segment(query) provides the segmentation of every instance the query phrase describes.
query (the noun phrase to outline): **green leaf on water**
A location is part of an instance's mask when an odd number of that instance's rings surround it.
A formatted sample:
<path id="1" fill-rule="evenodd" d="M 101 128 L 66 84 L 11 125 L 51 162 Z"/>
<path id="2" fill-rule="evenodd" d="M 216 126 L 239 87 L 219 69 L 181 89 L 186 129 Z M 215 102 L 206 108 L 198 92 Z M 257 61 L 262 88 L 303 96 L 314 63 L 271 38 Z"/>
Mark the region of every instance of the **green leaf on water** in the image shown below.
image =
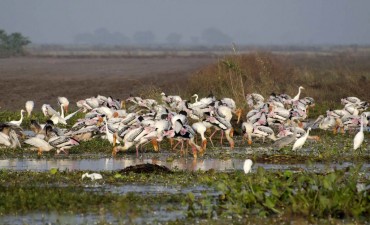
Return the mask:
<path id="1" fill-rule="evenodd" d="M 293 172 L 289 170 L 287 170 L 284 172 L 284 176 L 288 178 L 292 176 L 293 174 Z"/>
<path id="2" fill-rule="evenodd" d="M 192 202 L 194 202 L 195 198 L 194 194 L 190 192 L 188 194 L 188 199 Z"/>
<path id="3" fill-rule="evenodd" d="M 117 178 L 122 178 L 122 175 L 118 173 L 114 175 L 114 178 L 119 179 Z"/>
<path id="4" fill-rule="evenodd" d="M 59 171 L 58 170 L 57 168 L 52 168 L 51 170 L 50 168 L 50 173 L 54 175 L 55 174 Z"/>

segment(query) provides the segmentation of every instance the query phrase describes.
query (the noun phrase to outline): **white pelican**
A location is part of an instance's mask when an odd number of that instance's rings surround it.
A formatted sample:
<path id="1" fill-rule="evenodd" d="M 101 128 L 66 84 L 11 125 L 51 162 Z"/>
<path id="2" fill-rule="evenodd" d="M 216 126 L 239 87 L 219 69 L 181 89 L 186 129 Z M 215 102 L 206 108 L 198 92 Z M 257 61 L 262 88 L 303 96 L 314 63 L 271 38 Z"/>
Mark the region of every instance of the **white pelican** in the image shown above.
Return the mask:
<path id="1" fill-rule="evenodd" d="M 68 109 L 69 103 L 68 99 L 65 97 L 59 97 L 57 98 L 58 100 L 59 105 L 63 106 L 64 109 L 66 113 L 68 113 Z"/>
<path id="2" fill-rule="evenodd" d="M 252 168 L 253 163 L 251 159 L 246 159 L 244 162 L 243 169 L 245 174 L 248 174 L 251 170 L 251 166 Z"/>
<path id="3" fill-rule="evenodd" d="M 298 90 L 298 92 L 296 96 L 294 96 L 293 101 L 295 101 L 299 100 L 301 92 L 301 90 L 304 90 L 304 87 L 300 86 Z"/>
<path id="4" fill-rule="evenodd" d="M 90 174 L 86 173 L 82 175 L 82 180 L 86 177 L 90 178 L 92 181 L 101 179 L 103 178 L 101 174 L 95 173 Z"/>
<path id="5" fill-rule="evenodd" d="M 26 111 L 22 109 L 20 113 L 21 115 L 21 116 L 20 120 L 15 121 L 11 121 L 8 123 L 11 123 L 15 125 L 20 126 L 23 120 L 23 113 Z"/>
<path id="6" fill-rule="evenodd" d="M 353 141 L 354 145 L 353 146 L 354 150 L 358 149 L 361 145 L 364 139 L 364 134 L 363 130 L 364 124 L 364 116 L 361 116 L 361 124 L 360 131 L 356 134 L 354 138 L 354 143 Z"/>
<path id="7" fill-rule="evenodd" d="M 25 103 L 25 107 L 28 114 L 28 117 L 32 116 L 31 115 L 31 113 L 34 107 L 34 101 L 28 101 Z"/>
<path id="8" fill-rule="evenodd" d="M 293 151 L 301 149 L 305 142 L 306 142 L 307 138 L 309 135 L 309 133 L 311 129 L 311 128 L 310 126 L 307 130 L 306 134 L 299 138 L 299 140 L 298 138 L 294 144 L 292 149 Z"/>

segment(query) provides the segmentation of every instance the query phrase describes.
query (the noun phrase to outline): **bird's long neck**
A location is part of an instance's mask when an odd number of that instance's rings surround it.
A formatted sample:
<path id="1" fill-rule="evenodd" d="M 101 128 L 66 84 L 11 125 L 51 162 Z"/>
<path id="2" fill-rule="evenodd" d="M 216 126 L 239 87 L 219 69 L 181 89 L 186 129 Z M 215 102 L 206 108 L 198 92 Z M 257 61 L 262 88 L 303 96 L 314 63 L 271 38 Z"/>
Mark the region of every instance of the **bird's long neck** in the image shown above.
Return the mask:
<path id="1" fill-rule="evenodd" d="M 21 117 L 19 121 L 21 123 L 23 119 L 23 112 L 21 110 Z"/>
<path id="2" fill-rule="evenodd" d="M 105 125 L 106 131 L 106 137 L 108 138 L 109 129 L 108 128 L 108 124 L 105 116 L 104 118 Z"/>
<path id="3" fill-rule="evenodd" d="M 296 95 L 294 99 L 297 100 L 299 99 L 301 93 L 301 89 L 300 87 L 297 95 Z"/>
<path id="4" fill-rule="evenodd" d="M 361 116 L 361 120 L 360 124 L 361 128 L 360 126 L 360 132 L 363 132 L 364 126 L 364 117 Z"/>
<path id="5" fill-rule="evenodd" d="M 61 109 L 61 117 L 64 118 L 64 111 L 63 104 L 60 105 Z"/>
<path id="6" fill-rule="evenodd" d="M 306 139 L 309 135 L 310 129 L 308 129 L 305 135 Z"/>
<path id="7" fill-rule="evenodd" d="M 195 95 L 195 102 L 198 102 L 198 95 Z"/>

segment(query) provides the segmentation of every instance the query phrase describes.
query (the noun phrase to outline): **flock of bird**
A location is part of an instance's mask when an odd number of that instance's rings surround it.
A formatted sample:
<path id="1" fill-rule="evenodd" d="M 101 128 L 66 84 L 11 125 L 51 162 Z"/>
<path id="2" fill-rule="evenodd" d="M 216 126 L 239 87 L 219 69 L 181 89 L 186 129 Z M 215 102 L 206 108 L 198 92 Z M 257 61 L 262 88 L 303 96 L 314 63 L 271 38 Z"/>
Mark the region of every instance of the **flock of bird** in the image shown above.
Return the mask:
<path id="1" fill-rule="evenodd" d="M 303 87 L 299 87 L 297 95 L 292 97 L 286 94 L 279 94 L 272 93 L 267 100 L 261 94 L 253 93 L 246 95 L 246 102 L 251 110 L 247 113 L 244 122 L 240 123 L 242 110 L 236 107 L 235 101 L 230 98 L 217 99 L 212 94 L 207 97 L 199 98 L 197 94 L 193 95 L 194 101 L 183 100 L 180 96 L 172 96 L 161 93 L 161 104 L 154 100 L 131 96 L 123 101 L 100 95 L 81 100 L 77 102 L 78 111 L 68 114 L 69 100 L 64 97 L 58 97 L 60 113 L 49 104 L 42 105 L 41 109 L 47 121 L 44 125 L 35 120 L 31 120 L 31 128 L 33 135 L 26 137 L 21 127 L 25 111 L 30 118 L 34 107 L 34 101 L 27 101 L 25 105 L 26 110 L 21 109 L 20 120 L 0 123 L 0 145 L 12 148 L 21 147 L 21 141 L 36 148 L 40 156 L 45 151 L 56 149 L 57 153 L 63 152 L 83 141 L 87 141 L 94 138 L 105 138 L 112 144 L 112 155 L 135 146 L 137 157 L 140 148 L 148 143 L 152 143 L 155 152 L 160 149 L 159 145 L 163 140 L 168 139 L 172 149 L 176 149 L 181 144 L 180 151 L 185 154 L 189 145 L 195 158 L 206 151 L 208 140 L 213 147 L 212 137 L 219 131 L 221 136 L 219 144 L 224 145 L 223 138 L 227 140 L 229 146 L 232 150 L 235 145 L 233 138 L 234 126 L 242 127 L 243 139 L 247 139 L 249 146 L 256 137 L 264 142 L 266 138 L 273 140 L 272 148 L 278 150 L 293 143 L 292 150 L 299 150 L 303 146 L 307 139 L 319 140 L 319 136 L 310 136 L 310 130 L 317 127 L 324 130 L 331 130 L 335 132 L 355 132 L 359 129 L 354 139 L 354 149 L 359 149 L 364 139 L 364 127 L 369 125 L 370 115 L 366 110 L 369 104 L 355 97 L 349 97 L 341 99 L 344 109 L 328 110 L 326 116 L 321 116 L 311 124 L 306 122 L 310 108 L 315 107 L 314 99 L 310 97 L 300 98 Z M 69 120 L 79 112 L 85 113 L 85 117 L 79 120 L 68 129 L 59 128 L 58 124 L 67 125 Z M 206 131 L 210 129 L 212 133 L 206 138 Z M 201 140 L 198 145 L 197 134 Z M 232 121 L 232 117 L 236 117 L 236 122 Z M 186 150 L 183 144 L 187 145 Z"/>

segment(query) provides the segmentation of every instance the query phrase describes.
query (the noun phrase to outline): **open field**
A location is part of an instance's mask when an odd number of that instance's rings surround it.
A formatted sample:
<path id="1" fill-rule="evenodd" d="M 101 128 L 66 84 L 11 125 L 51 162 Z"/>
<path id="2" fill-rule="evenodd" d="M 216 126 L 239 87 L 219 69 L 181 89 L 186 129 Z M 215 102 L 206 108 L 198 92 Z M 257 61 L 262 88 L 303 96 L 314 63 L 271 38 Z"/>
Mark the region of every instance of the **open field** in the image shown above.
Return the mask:
<path id="1" fill-rule="evenodd" d="M 26 101 L 31 100 L 35 101 L 36 107 L 38 110 L 43 103 L 56 104 L 56 97 L 61 96 L 66 96 L 73 102 L 99 94 L 112 97 L 123 99 L 128 97 L 130 93 L 136 94 L 144 89 L 148 85 L 155 85 L 159 87 L 176 88 L 182 83 L 186 81 L 188 75 L 205 66 L 218 60 L 213 57 L 176 57 L 122 58 L 53 58 L 55 57 L 43 58 L 24 57 L 20 58 L 6 58 L 0 59 L 0 107 L 4 110 L 17 110 L 23 108 Z"/>

